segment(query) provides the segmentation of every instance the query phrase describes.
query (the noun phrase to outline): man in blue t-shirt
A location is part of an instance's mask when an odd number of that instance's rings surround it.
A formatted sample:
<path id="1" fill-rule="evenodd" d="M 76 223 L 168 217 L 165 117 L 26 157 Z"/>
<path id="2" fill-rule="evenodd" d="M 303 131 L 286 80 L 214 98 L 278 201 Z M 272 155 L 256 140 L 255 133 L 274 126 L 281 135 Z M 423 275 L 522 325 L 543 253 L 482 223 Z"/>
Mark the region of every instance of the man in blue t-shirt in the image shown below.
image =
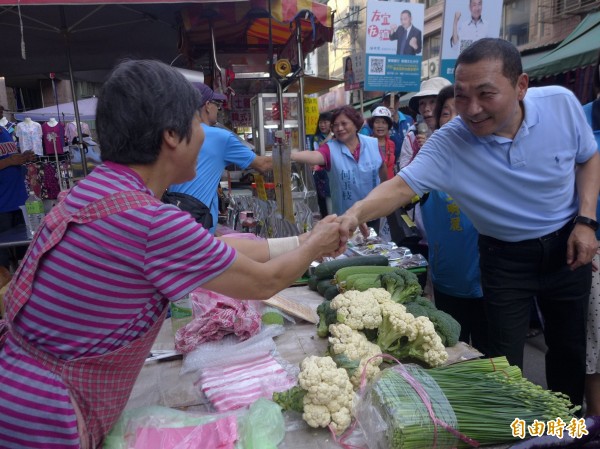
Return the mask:
<path id="1" fill-rule="evenodd" d="M 250 167 L 262 173 L 272 169 L 272 159 L 264 156 L 257 156 L 251 148 L 245 144 L 232 132 L 226 129 L 216 127 L 217 123 L 218 112 L 222 106 L 222 102 L 226 100 L 225 96 L 214 92 L 209 87 L 202 83 L 195 84 L 201 93 L 202 103 L 200 110 L 201 125 L 205 134 L 205 139 L 200 151 L 197 161 L 196 176 L 193 180 L 185 183 L 170 186 L 168 191 L 190 195 L 208 206 L 211 212 L 212 220 L 212 226 L 209 231 L 214 234 L 218 220 L 218 188 L 222 173 L 227 165 L 234 164 L 244 169 Z"/>
<path id="2" fill-rule="evenodd" d="M 0 232 L 6 231 L 25 222 L 21 211 L 19 207 L 24 204 L 27 197 L 27 193 L 25 183 L 25 171 L 22 165 L 35 159 L 35 155 L 31 150 L 20 154 L 10 133 L 2 126 L 0 126 Z M 0 266 L 9 267 L 10 261 L 10 255 L 7 249 L 0 249 Z M 0 105 L 0 120 L 3 116 L 3 109 Z"/>

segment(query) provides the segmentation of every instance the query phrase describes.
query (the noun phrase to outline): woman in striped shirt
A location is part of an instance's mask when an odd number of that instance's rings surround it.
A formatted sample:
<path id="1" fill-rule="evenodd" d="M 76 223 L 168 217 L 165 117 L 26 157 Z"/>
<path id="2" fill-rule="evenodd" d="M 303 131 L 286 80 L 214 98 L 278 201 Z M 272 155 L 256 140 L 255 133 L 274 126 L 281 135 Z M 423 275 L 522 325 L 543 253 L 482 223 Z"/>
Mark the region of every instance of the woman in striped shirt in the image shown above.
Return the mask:
<path id="1" fill-rule="evenodd" d="M 200 103 L 199 92 L 175 70 L 157 61 L 127 61 L 118 66 L 104 85 L 98 102 L 97 125 L 104 163 L 74 187 L 58 205 L 53 208 L 35 237 L 6 295 L 8 328 L 0 356 L 0 447 L 39 448 L 97 448 L 121 412 L 170 303 L 181 298 L 200 286 L 234 297 L 266 299 L 299 278 L 313 259 L 337 253 L 339 244 L 338 225 L 329 216 L 305 236 L 265 241 L 216 239 L 186 213 L 157 200 L 170 184 L 185 182 L 195 176 L 195 162 L 204 137 L 197 111 Z"/>

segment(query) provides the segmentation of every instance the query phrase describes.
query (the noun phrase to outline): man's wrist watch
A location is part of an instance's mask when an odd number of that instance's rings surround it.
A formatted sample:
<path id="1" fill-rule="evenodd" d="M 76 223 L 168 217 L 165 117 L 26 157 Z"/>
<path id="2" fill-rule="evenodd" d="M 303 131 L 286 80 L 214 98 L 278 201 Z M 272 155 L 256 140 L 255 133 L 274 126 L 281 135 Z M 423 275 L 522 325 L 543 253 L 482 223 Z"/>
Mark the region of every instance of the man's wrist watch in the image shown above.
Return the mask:
<path id="1" fill-rule="evenodd" d="M 595 231 L 597 231 L 599 227 L 599 223 L 595 220 L 591 218 L 583 216 L 576 216 L 573 222 L 576 224 L 582 224 L 587 226 L 591 228 Z"/>

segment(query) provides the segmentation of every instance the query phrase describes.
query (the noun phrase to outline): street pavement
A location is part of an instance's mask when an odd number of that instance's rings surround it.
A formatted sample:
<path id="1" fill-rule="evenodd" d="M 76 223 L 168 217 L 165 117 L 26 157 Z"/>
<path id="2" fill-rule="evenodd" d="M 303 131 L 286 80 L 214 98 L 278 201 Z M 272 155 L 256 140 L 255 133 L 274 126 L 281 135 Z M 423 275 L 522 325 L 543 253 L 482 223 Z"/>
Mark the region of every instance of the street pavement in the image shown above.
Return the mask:
<path id="1" fill-rule="evenodd" d="M 547 388 L 545 376 L 545 357 L 546 347 L 543 334 L 542 332 L 536 336 L 531 338 L 527 338 L 524 353 L 524 358 L 523 375 L 532 382 L 545 388 Z"/>

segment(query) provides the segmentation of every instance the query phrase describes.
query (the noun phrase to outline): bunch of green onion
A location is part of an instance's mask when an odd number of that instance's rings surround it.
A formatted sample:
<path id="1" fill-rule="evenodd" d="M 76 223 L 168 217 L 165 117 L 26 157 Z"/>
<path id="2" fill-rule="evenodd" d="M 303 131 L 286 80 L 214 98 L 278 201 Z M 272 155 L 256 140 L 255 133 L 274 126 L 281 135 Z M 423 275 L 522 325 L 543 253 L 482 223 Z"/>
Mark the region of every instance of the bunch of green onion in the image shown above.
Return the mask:
<path id="1" fill-rule="evenodd" d="M 370 394 L 372 395 L 370 399 L 380 412 L 374 416 L 381 416 L 387 426 L 386 437 L 390 449 L 421 449 L 434 447 L 438 449 L 450 449 L 455 447 L 456 437 L 439 426 L 434 426 L 429 413 L 417 392 L 396 369 L 391 368 L 383 371 L 377 381 L 372 384 Z M 453 428 L 457 427 L 456 417 L 451 407 L 440 388 L 432 378 L 426 375 L 426 371 L 415 365 L 402 365 L 408 375 L 416 379 L 426 394 L 431 404 L 435 416 Z M 359 419 L 363 426 L 364 419 Z"/>
<path id="2" fill-rule="evenodd" d="M 454 435 L 438 425 L 435 431 L 422 400 L 396 368 L 385 369 L 371 387 L 372 400 L 387 425 L 387 437 L 390 449 L 421 449 L 432 446 L 434 431 L 436 434 L 436 447 L 440 449 L 453 447 L 464 448 L 471 447 L 467 439 L 474 440 L 483 446 L 516 441 L 510 424 L 518 417 L 529 426 L 535 420 L 545 422 L 559 418 L 568 423 L 580 407 L 573 406 L 566 395 L 546 390 L 522 377 L 519 367 L 509 365 L 505 357 L 489 359 L 478 359 L 426 370 L 415 366 L 407 365 L 403 366 L 421 385 L 428 392 L 435 416 L 465 436 L 465 441 L 457 439 Z"/>
<path id="3" fill-rule="evenodd" d="M 460 432 L 483 445 L 497 444 L 514 441 L 511 424 L 517 418 L 525 421 L 526 425 L 530 425 L 535 420 L 545 422 L 559 418 L 568 423 L 580 407 L 572 405 L 567 395 L 546 390 L 522 377 L 521 371 L 518 367 L 509 365 L 504 356 L 491 359 L 477 359 L 428 370 L 428 374 L 436 381 L 451 405 L 456 415 Z M 460 441 L 458 447 L 470 447 L 465 443 Z"/>

